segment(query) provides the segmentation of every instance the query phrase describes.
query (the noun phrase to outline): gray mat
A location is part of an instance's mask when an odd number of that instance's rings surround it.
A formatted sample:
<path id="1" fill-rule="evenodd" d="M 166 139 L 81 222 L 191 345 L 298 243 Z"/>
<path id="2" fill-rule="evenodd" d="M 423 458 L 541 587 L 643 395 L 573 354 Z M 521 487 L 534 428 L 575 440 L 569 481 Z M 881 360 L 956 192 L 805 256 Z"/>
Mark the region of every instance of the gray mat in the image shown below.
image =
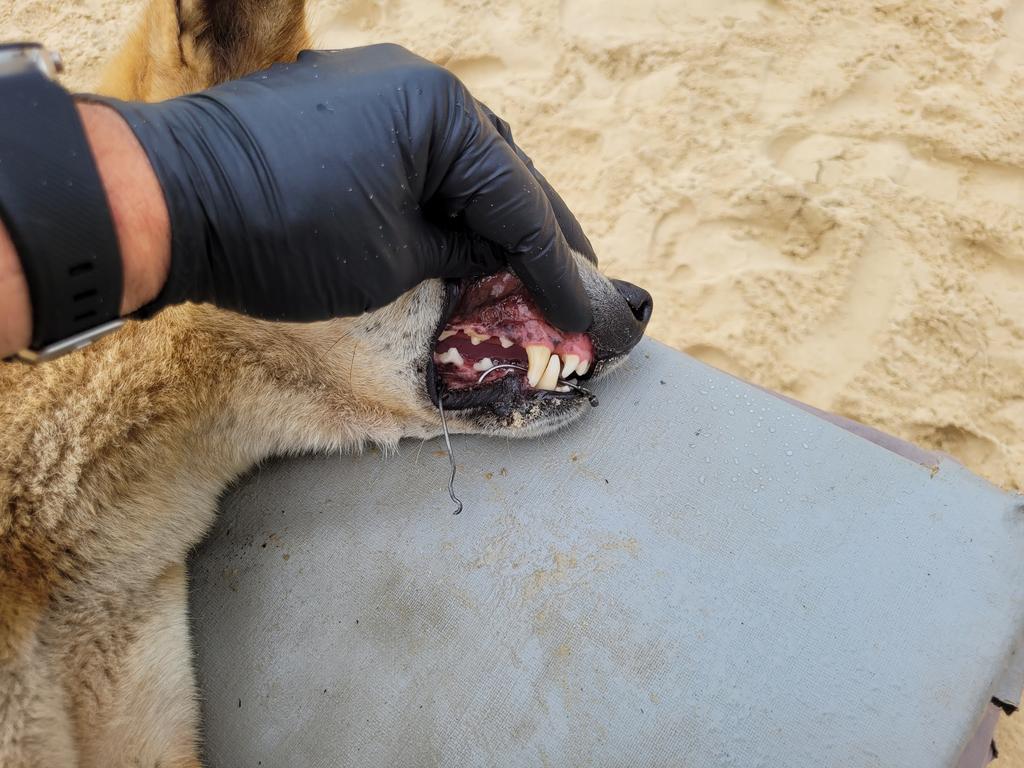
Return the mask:
<path id="1" fill-rule="evenodd" d="M 1024 498 L 998 491 L 950 460 L 926 467 L 656 343 L 644 342 L 625 371 L 597 386 L 602 405 L 576 427 L 527 443 L 455 436 L 465 513 L 452 517 L 442 443 L 405 442 L 397 456 L 313 457 L 273 462 L 253 473 L 227 495 L 218 524 L 192 562 L 192 601 L 210 766 L 738 766 L 953 767 L 1004 676 L 1024 625 Z"/>

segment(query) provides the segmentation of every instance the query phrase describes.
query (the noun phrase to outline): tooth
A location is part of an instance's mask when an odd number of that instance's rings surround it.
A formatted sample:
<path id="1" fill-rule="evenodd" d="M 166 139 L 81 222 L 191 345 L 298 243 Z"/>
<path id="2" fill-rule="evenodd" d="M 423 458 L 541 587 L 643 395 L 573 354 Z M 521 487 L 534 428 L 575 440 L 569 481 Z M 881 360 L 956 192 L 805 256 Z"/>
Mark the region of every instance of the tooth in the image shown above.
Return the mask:
<path id="1" fill-rule="evenodd" d="M 470 331 L 467 331 L 467 335 L 470 337 L 472 345 L 478 345 L 484 341 L 490 338 L 489 336 L 481 336 L 474 333 Z"/>
<path id="2" fill-rule="evenodd" d="M 478 363 L 474 364 L 473 369 L 478 372 L 482 372 L 488 370 L 494 366 L 494 364 L 490 358 L 482 358 Z"/>
<path id="3" fill-rule="evenodd" d="M 499 341 L 502 347 L 506 349 L 511 347 L 514 345 L 513 341 L 504 336 L 499 336 Z"/>
<path id="4" fill-rule="evenodd" d="M 539 389 L 553 391 L 558 384 L 560 369 L 560 360 L 558 355 L 552 355 L 542 377 L 536 386 Z"/>
<path id="5" fill-rule="evenodd" d="M 529 344 L 525 347 L 528 358 L 528 371 L 527 378 L 528 382 L 531 387 L 536 387 L 548 364 L 551 354 L 551 350 L 544 346 L 539 344 Z"/>
<path id="6" fill-rule="evenodd" d="M 584 376 L 589 369 L 590 365 L 590 360 L 584 360 L 578 364 L 576 368 L 576 372 L 577 376 Z"/>
<path id="7" fill-rule="evenodd" d="M 562 369 L 561 378 L 567 378 L 576 370 L 580 363 L 580 357 L 574 354 L 570 354 L 565 357 Z"/>
<path id="8" fill-rule="evenodd" d="M 555 391 L 559 393 L 567 393 L 571 391 L 571 388 L 568 386 L 560 386 L 556 387 Z"/>
<path id="9" fill-rule="evenodd" d="M 446 339 L 451 337 L 457 335 L 458 331 L 454 330 L 444 330 L 440 335 L 438 339 L 440 341 L 446 340 Z"/>
<path id="10" fill-rule="evenodd" d="M 444 364 L 452 364 L 460 367 L 464 365 L 464 361 L 458 350 L 454 346 L 436 357 L 437 362 Z"/>

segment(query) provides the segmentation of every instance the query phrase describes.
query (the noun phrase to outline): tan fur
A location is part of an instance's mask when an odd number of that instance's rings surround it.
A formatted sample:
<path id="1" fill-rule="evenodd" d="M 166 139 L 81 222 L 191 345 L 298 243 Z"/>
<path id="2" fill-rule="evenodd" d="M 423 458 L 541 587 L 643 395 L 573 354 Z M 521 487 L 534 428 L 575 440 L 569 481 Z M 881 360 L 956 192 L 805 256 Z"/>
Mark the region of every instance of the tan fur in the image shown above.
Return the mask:
<path id="1" fill-rule="evenodd" d="M 266 456 L 299 451 L 357 449 L 369 441 L 389 445 L 406 435 L 432 436 L 437 430 L 402 388 L 389 389 L 387 377 L 403 375 L 378 359 L 386 352 L 367 335 L 368 317 L 303 327 L 270 326 L 205 307 L 189 306 L 170 309 L 148 324 L 132 324 L 96 347 L 36 369 L 10 363 L 0 366 L 0 563 L 0 693 L 0 764 L 5 766 L 122 765 L 194 765 L 197 721 L 185 626 L 184 557 L 212 522 L 217 495 L 232 478 Z M 60 742 L 61 723 L 70 723 L 81 762 L 58 760 L 39 750 Z M 401 321 L 403 298 L 385 312 L 395 328 L 428 344 L 428 332 Z M 380 381 L 365 374 L 381 369 Z M 125 734 L 140 734 L 134 743 Z"/>
<path id="2" fill-rule="evenodd" d="M 197 766 L 198 716 L 187 631 L 184 556 L 211 523 L 216 496 L 230 479 L 265 456 L 288 451 L 355 448 L 367 441 L 394 442 L 404 434 L 431 434 L 431 427 L 409 414 L 408 395 L 353 374 L 360 364 L 373 371 L 372 347 L 337 343 L 347 336 L 359 340 L 364 319 L 292 328 L 259 323 L 205 307 L 187 306 L 169 310 L 149 324 L 133 324 L 91 349 L 39 368 L 0 364 L 0 765 L 10 768 L 45 766 Z M 100 92 L 128 99 L 157 100 L 184 93 L 277 61 L 294 59 L 307 40 L 302 14 L 293 3 L 261 3 L 258 27 L 231 50 L 215 49 L 197 3 L 153 2 L 106 75 Z"/>
<path id="3" fill-rule="evenodd" d="M 264 323 L 204 306 L 177 306 L 146 323 L 133 323 L 91 348 L 39 367 L 0 362 L 0 763 L 4 768 L 156 766 L 198 766 L 198 715 L 186 617 L 184 558 L 213 522 L 217 495 L 234 477 L 266 457 L 285 453 L 358 449 L 370 442 L 391 447 L 402 437 L 433 437 L 440 423 L 425 394 L 423 368 L 444 301 L 441 283 L 428 281 L 377 313 L 305 326 Z M 154 0 L 103 81 L 102 93 L 128 98 L 153 100 L 170 97 L 279 60 L 292 60 L 307 39 L 300 2 L 276 0 L 236 2 Z M 450 419 L 459 431 L 500 431 L 458 417 Z M 546 416 L 543 425 L 528 425 L 517 434 L 549 430 L 559 422 Z M 581 260 L 587 281 L 604 281 Z"/>
<path id="4" fill-rule="evenodd" d="M 310 45 L 302 0 L 214 0 L 204 3 L 193 0 L 163 0 L 149 3 L 139 23 L 107 68 L 100 85 L 100 93 L 128 100 L 157 101 L 190 92 L 264 68 L 273 63 L 294 60 L 298 52 Z"/>

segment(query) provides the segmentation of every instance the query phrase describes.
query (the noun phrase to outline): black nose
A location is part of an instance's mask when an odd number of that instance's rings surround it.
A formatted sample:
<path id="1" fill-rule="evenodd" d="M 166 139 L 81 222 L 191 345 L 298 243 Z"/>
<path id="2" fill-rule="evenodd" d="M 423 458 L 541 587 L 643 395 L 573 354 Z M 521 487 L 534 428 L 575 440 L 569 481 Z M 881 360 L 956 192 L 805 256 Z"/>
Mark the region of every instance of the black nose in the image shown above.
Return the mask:
<path id="1" fill-rule="evenodd" d="M 647 291 L 631 283 L 613 278 L 611 281 L 618 291 L 625 299 L 636 320 L 646 326 L 651 317 L 653 310 L 653 299 Z"/>
<path id="2" fill-rule="evenodd" d="M 624 355 L 634 348 L 642 339 L 653 309 L 653 300 L 648 292 L 628 282 L 613 279 L 607 282 L 602 280 L 592 301 L 594 316 L 593 324 L 588 331 L 598 359 L 608 359 Z"/>

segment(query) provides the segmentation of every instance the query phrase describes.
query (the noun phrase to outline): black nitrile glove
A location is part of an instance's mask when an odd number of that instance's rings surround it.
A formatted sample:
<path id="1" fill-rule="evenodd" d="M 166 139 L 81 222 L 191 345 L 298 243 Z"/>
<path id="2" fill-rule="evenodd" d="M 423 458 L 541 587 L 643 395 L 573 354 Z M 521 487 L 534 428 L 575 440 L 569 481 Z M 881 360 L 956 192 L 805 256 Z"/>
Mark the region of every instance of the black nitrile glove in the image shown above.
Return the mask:
<path id="1" fill-rule="evenodd" d="M 508 265 L 518 274 L 552 324 L 567 331 L 584 331 L 591 323 L 591 310 L 565 239 L 591 259 L 594 254 L 573 215 L 514 143 L 506 124 L 477 102 L 453 74 L 395 45 L 383 45 L 335 52 L 303 52 L 296 63 L 281 65 L 198 93 L 151 105 L 100 99 L 124 116 L 146 151 L 162 187 L 170 215 L 173 255 L 167 284 L 145 315 L 182 300 L 203 301 L 262 318 L 303 322 L 359 313 L 385 305 L 424 279 L 489 273 Z"/>

